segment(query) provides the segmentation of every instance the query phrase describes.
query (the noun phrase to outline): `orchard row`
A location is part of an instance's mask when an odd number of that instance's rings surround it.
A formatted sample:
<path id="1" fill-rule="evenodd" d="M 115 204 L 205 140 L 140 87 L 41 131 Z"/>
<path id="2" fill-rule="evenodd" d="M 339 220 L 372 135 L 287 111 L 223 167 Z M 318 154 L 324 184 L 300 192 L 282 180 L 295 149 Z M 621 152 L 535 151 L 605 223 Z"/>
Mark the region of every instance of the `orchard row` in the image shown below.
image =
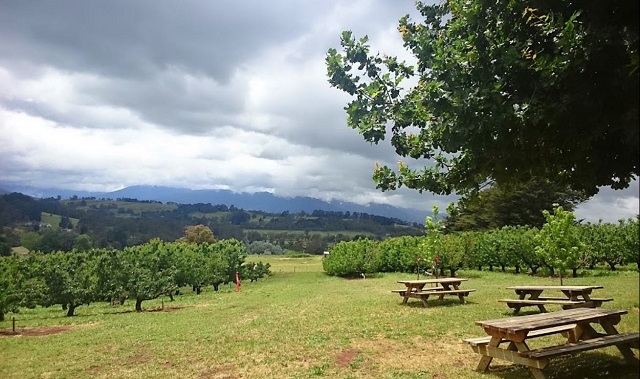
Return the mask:
<path id="1" fill-rule="evenodd" d="M 157 298 L 164 295 L 172 297 L 184 286 L 189 286 L 199 294 L 203 286 L 211 285 L 217 291 L 220 285 L 236 281 L 236 275 L 243 280 L 254 281 L 270 273 L 269 264 L 245 262 L 247 248 L 241 241 L 230 239 L 209 243 L 163 242 L 157 238 L 147 243 L 118 250 L 114 249 L 94 249 L 84 252 L 77 251 L 45 253 L 35 252 L 24 256 L 0 257 L 0 322 L 8 312 L 16 312 L 22 307 L 49 306 L 60 305 L 67 310 L 67 316 L 72 316 L 79 305 L 102 301 L 124 303 L 125 299 L 135 300 L 135 310 L 141 311 L 143 301 Z"/>
<path id="2" fill-rule="evenodd" d="M 431 218 L 426 223 L 426 236 L 390 238 L 380 241 L 364 239 L 336 244 L 323 262 L 324 269 L 329 275 L 349 276 L 380 272 L 415 272 L 435 269 L 441 274 L 455 275 L 456 271 L 463 268 L 499 268 L 503 271 L 514 267 L 516 272 L 526 272 L 535 274 L 541 269 L 552 275 L 571 271 L 575 277 L 580 268 L 592 268 L 599 264 L 606 264 L 613 271 L 618 266 L 632 263 L 640 264 L 639 228 L 637 219 L 622 220 L 617 224 L 579 224 L 572 213 L 557 207 L 553 213 L 544 211 L 546 222 L 541 229 L 524 227 L 511 227 L 481 232 L 460 232 L 444 234 L 442 223 Z"/>

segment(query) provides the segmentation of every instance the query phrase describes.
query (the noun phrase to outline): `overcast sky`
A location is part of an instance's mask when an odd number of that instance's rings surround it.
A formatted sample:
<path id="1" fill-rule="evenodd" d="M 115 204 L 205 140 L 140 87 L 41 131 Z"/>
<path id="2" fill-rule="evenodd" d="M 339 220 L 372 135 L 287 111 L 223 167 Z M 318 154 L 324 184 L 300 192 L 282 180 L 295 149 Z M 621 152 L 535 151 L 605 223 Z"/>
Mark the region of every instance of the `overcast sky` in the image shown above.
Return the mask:
<path id="1" fill-rule="evenodd" d="M 319 0 L 237 1 L 233 0 L 127 1 L 48 1 L 0 0 L 0 183 L 19 183 L 36 187 L 107 191 L 134 185 L 161 185 L 199 189 L 228 189 L 240 192 L 268 191 L 281 196 L 308 196 L 362 203 L 375 202 L 427 210 L 437 203 L 442 209 L 456 197 L 433 196 L 405 190 L 387 193 L 376 190 L 371 178 L 375 161 L 395 167 L 398 158 L 388 144 L 372 146 L 346 126 L 344 106 L 350 98 L 327 83 L 324 59 L 328 47 L 339 48 L 339 37 L 342 30 L 352 30 L 356 36 L 369 35 L 373 50 L 407 58 L 396 28 L 400 16 L 416 13 L 412 0 Z M 604 190 L 577 210 L 578 217 L 593 221 L 634 217 L 638 212 L 638 185 L 636 181 L 630 189 L 623 191 Z"/>

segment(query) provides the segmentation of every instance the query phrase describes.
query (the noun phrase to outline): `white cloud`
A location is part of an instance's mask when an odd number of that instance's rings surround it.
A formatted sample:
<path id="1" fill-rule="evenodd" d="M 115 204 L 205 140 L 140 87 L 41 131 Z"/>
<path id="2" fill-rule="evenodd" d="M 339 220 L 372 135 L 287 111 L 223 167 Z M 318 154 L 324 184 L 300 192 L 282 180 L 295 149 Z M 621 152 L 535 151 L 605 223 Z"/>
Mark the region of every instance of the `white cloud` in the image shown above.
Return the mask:
<path id="1" fill-rule="evenodd" d="M 159 3 L 149 0 L 112 2 L 69 1 L 62 4 L 16 2 L 0 11 L 0 157 L 0 182 L 17 182 L 35 186 L 97 191 L 142 184 L 188 187 L 193 189 L 224 188 L 239 191 L 267 191 L 286 196 L 300 195 L 360 203 L 377 202 L 429 211 L 434 203 L 443 210 L 456 196 L 433 196 L 403 189 L 385 194 L 375 189 L 371 177 L 375 160 L 394 167 L 398 158 L 386 140 L 379 146 L 367 144 L 355 131 L 347 128 L 344 107 L 350 97 L 328 85 L 324 60 L 328 47 L 338 48 L 341 30 L 351 29 L 356 37 L 369 35 L 372 49 L 410 60 L 396 29 L 398 19 L 406 13 L 417 14 L 412 1 L 355 0 L 311 1 L 246 2 L 185 0 L 179 3 Z M 635 193 L 627 191 L 598 197 L 578 209 L 584 217 L 627 217 L 638 208 L 637 184 Z"/>

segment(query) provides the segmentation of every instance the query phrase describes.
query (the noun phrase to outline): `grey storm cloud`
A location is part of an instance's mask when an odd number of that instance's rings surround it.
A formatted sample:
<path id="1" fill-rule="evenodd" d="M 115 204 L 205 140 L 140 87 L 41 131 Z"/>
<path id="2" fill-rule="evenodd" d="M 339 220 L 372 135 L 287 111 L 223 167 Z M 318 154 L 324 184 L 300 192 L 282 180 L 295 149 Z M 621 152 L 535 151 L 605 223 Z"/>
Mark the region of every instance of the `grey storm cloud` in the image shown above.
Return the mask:
<path id="1" fill-rule="evenodd" d="M 82 1 L 33 2 L 17 0 L 4 2 L 0 7 L 0 32 L 4 38 L 0 52 L 5 59 L 45 61 L 62 69 L 73 71 L 89 71 L 100 75 L 124 77 L 153 75 L 157 71 L 172 66 L 211 77 L 221 83 L 227 82 L 237 65 L 271 44 L 291 38 L 305 28 L 315 13 L 330 5 L 322 1 L 297 2 L 293 1 L 202 1 L 192 0 L 170 1 Z"/>
<path id="2" fill-rule="evenodd" d="M 399 159 L 387 140 L 377 145 L 366 143 L 357 131 L 347 128 L 344 107 L 350 98 L 327 83 L 324 59 L 328 48 L 338 48 L 342 30 L 352 30 L 355 36 L 369 35 L 372 50 L 408 58 L 396 29 L 400 16 L 417 14 L 413 0 L 279 0 L 275 1 L 199 0 L 162 1 L 152 0 L 71 0 L 49 1 L 0 0 L 0 181 L 70 189 L 109 190 L 137 184 L 169 185 L 196 188 L 225 188 L 241 191 L 263 188 L 287 196 L 300 195 L 363 203 L 372 201 L 427 210 L 437 203 L 442 209 L 457 196 L 434 196 L 405 189 L 381 194 L 370 179 L 375 161 L 394 167 Z M 637 213 L 638 187 L 636 181 L 630 189 L 623 191 L 602 190 L 596 198 L 579 209 L 583 218 L 596 219 L 604 213 L 615 217 Z"/>

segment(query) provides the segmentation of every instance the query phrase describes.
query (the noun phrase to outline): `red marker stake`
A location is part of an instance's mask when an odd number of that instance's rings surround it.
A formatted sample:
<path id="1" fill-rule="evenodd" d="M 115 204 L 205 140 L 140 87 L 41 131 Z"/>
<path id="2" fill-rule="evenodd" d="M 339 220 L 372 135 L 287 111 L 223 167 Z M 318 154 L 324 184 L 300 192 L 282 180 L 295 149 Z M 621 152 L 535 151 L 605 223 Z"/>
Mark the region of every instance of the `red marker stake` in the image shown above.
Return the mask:
<path id="1" fill-rule="evenodd" d="M 240 292 L 240 281 L 238 272 L 237 271 L 235 275 L 236 283 L 236 291 L 239 292 Z"/>

